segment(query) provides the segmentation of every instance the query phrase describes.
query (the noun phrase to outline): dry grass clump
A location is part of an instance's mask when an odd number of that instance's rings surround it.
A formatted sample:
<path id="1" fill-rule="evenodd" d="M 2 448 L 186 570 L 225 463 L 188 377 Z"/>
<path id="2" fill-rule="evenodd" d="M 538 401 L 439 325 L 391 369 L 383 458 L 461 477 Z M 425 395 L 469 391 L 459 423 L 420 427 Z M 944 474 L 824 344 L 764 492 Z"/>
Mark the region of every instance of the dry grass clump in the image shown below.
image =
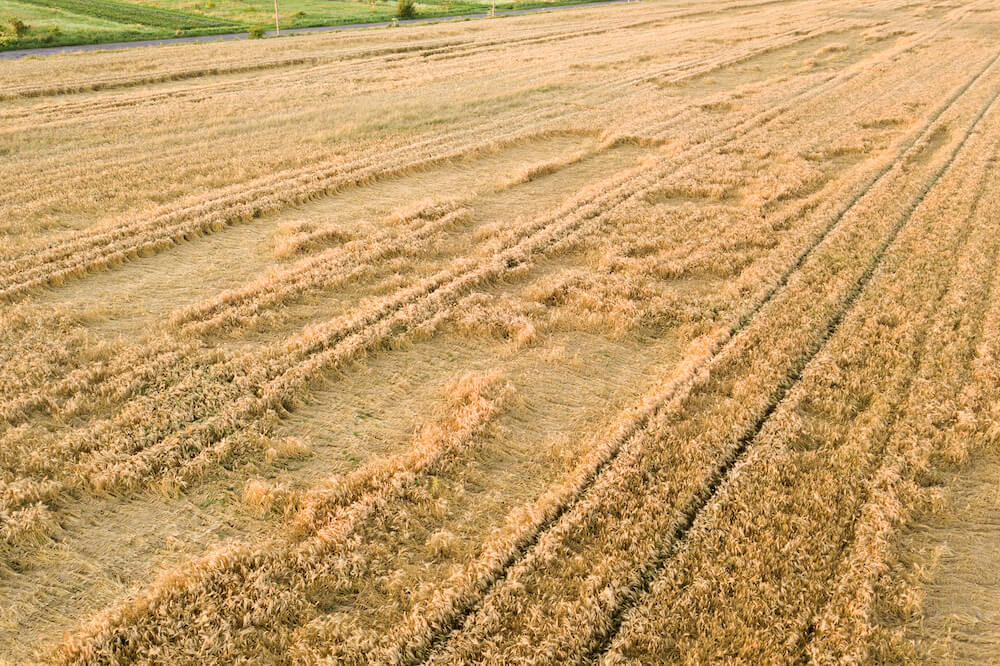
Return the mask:
<path id="1" fill-rule="evenodd" d="M 844 52 L 849 50 L 849 45 L 842 43 L 835 43 L 833 44 L 829 44 L 816 51 L 814 55 L 817 57 L 821 57 L 825 55 Z"/>
<path id="2" fill-rule="evenodd" d="M 288 223 L 283 223 L 279 228 L 274 241 L 274 255 L 279 258 L 286 258 L 305 251 L 314 249 L 321 246 L 336 243 L 341 243 L 351 240 L 351 235 L 339 225 L 325 226 L 321 228 L 314 223 L 306 221 L 296 221 Z"/>
<path id="3" fill-rule="evenodd" d="M 266 454 L 268 461 L 291 458 L 302 458 L 308 456 L 311 452 L 309 445 L 298 438 L 294 437 L 286 437 L 276 441 L 267 449 Z"/>
<path id="4" fill-rule="evenodd" d="M 641 326 L 663 327 L 679 323 L 669 297 L 663 293 L 656 281 L 626 272 L 615 273 L 595 272 L 572 269 L 554 276 L 529 290 L 526 296 L 550 310 L 551 325 L 623 335 Z"/>
<path id="5" fill-rule="evenodd" d="M 440 557 L 452 555 L 456 550 L 457 539 L 454 534 L 445 530 L 439 530 L 431 535 L 428 541 L 428 547 L 434 556 L 440 558 Z"/>
<path id="6" fill-rule="evenodd" d="M 454 315 L 453 324 L 457 331 L 466 335 L 486 335 L 512 341 L 516 347 L 522 347 L 531 343 L 536 339 L 539 326 L 544 330 L 545 325 L 542 321 L 546 315 L 546 308 L 521 299 L 509 297 L 497 297 L 483 293 L 474 293 L 464 300 Z"/>
<path id="7" fill-rule="evenodd" d="M 497 182 L 497 189 L 502 190 L 508 189 L 517 185 L 529 182 L 559 171 L 567 166 L 583 160 L 593 153 L 589 151 L 581 151 L 562 159 L 545 161 L 524 168 L 512 174 L 505 175 Z M 611 147 L 611 143 L 605 143 L 605 149 Z"/>
<path id="8" fill-rule="evenodd" d="M 244 484 L 242 495 L 242 503 L 256 516 L 264 516 L 273 512 L 292 511 L 297 501 L 297 494 L 284 487 L 274 485 L 260 479 L 251 479 Z"/>
<path id="9" fill-rule="evenodd" d="M 899 37 L 913 34 L 912 32 L 902 29 L 887 27 L 882 27 L 866 31 L 862 35 L 867 42 L 878 42 L 888 40 Z"/>
<path id="10" fill-rule="evenodd" d="M 45 542 L 50 534 L 54 532 L 58 526 L 58 520 L 51 510 L 42 502 L 30 503 L 19 501 L 15 510 L 0 512 L 0 552 L 3 556 L 5 565 L 16 559 L 20 550 L 33 545 L 39 545 Z"/>

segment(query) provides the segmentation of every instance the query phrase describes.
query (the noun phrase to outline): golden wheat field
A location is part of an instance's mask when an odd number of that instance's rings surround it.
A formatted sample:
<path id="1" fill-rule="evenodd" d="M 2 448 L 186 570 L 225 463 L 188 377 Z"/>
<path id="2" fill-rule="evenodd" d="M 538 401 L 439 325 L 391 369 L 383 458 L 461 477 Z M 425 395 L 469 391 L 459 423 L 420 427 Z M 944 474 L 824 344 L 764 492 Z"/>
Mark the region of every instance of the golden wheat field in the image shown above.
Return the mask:
<path id="1" fill-rule="evenodd" d="M 322 664 L 998 663 L 1000 646 L 1000 0 L 651 0 L 510 18 L 264 40 L 52 56 L 0 62 L 0 663 Z"/>

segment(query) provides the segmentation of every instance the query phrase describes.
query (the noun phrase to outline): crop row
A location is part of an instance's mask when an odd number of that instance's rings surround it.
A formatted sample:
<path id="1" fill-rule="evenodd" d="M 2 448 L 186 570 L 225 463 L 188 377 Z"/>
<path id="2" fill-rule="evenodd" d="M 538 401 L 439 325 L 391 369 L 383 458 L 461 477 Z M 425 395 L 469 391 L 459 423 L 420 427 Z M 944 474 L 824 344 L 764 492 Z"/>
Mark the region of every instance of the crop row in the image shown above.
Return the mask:
<path id="1" fill-rule="evenodd" d="M 11 187 L 0 196 L 6 206 L 16 207 L 20 213 L 5 224 L 17 225 L 19 219 L 45 218 L 53 214 L 64 218 L 66 208 L 86 208 L 98 215 L 107 215 L 109 224 L 127 222 L 116 214 L 127 209 L 126 200 L 148 205 L 148 201 L 185 200 L 172 194 L 192 189 L 211 197 L 212 188 L 191 188 L 194 183 L 211 183 L 220 187 L 229 182 L 222 174 L 236 168 L 243 174 L 265 162 L 272 163 L 271 171 L 281 171 L 310 162 L 329 163 L 332 155 L 308 140 L 293 154 L 288 148 L 293 142 L 272 135 L 272 127 L 280 117 L 290 124 L 314 125 L 318 120 L 315 105 L 289 104 L 291 98 L 299 95 L 329 98 L 331 76 L 338 81 L 336 96 L 338 106 L 348 103 L 343 98 L 358 94 L 374 95 L 384 90 L 390 81 L 385 75 L 385 62 L 319 66 L 241 82 L 226 81 L 217 83 L 228 87 L 229 92 L 222 96 L 210 85 L 202 92 L 179 97 L 176 104 L 155 103 L 154 108 L 129 111 L 130 96 L 122 96 L 123 109 L 135 116 L 162 112 L 187 127 L 192 117 L 210 115 L 191 138 L 203 148 L 194 156 L 174 137 L 168 137 L 136 125 L 133 133 L 150 139 L 134 149 L 123 148 L 119 142 L 96 145 L 80 160 L 69 160 L 53 151 L 42 151 L 38 168 L 46 173 L 46 179 L 30 179 L 31 174 L 23 170 L 10 172 Z M 650 86 L 624 86 L 622 78 L 615 76 L 581 89 L 580 102 L 591 107 L 601 105 L 623 93 L 636 100 L 645 100 L 639 109 L 648 106 Z M 247 131 L 246 125 L 249 118 L 259 119 L 259 137 L 267 143 L 250 159 L 236 161 L 236 154 L 247 151 L 242 145 L 228 147 L 235 135 Z M 725 53 L 770 55 L 784 43 L 806 38 L 801 35 L 775 39 L 755 37 L 750 43 L 743 42 Z M 460 74 L 458 66 L 443 71 L 439 66 L 421 62 L 419 69 L 408 81 L 417 86 L 441 85 L 437 81 L 450 81 Z M 21 251 L 11 250 L 10 255 L 46 252 L 44 245 L 27 239 L 43 226 L 22 224 L 8 241 L 14 248 L 23 243 Z M 160 169 L 174 173 L 179 182 L 170 183 L 170 198 L 158 182 L 150 191 L 136 182 L 149 180 L 149 173 Z M 505 89 L 514 84 L 523 85 L 525 73 L 522 67 L 500 73 L 496 84 Z M 241 114 L 241 110 L 255 93 L 248 91 L 248 85 L 256 91 L 267 91 L 264 104 L 269 108 Z M 100 196 L 91 194 L 98 173 L 83 163 L 102 163 L 101 181 L 115 183 L 111 187 L 101 186 Z M 512 126 L 518 123 L 517 115 L 504 112 L 493 118 L 496 126 Z M 73 122 L 108 124 L 106 110 Z M 338 162 L 353 161 L 354 145 L 336 149 Z M 594 126 L 595 113 L 569 116 L 580 119 L 579 126 Z M 221 108 L 234 107 L 228 113 L 217 115 L 205 108 L 210 99 Z M 684 73 L 696 76 L 719 65 L 705 62 L 703 67 Z M 63 194 L 70 189 L 83 193 L 76 201 L 66 202 Z M 475 64 L 482 77 L 489 71 L 490 63 L 485 59 Z M 554 115 L 564 115 L 565 107 L 541 104 Z M 132 126 L 136 121 L 122 116 L 125 126 Z M 72 215 L 75 224 L 87 215 Z M 464 117 L 479 118 L 479 110 Z M 60 234 L 62 240 L 78 234 Z M 797 76 L 803 81 L 816 75 Z M 705 27 L 699 26 L 699 32 L 711 32 Z M 692 62 L 686 61 L 680 64 L 687 68 Z M 649 35 L 641 34 L 644 40 L 649 42 Z M 109 205 L 111 199 L 122 204 Z M 586 41 L 578 40 L 574 47 Z"/>
<path id="2" fill-rule="evenodd" d="M 112 229 L 83 232 L 73 238 L 0 265 L 4 278 L 0 286 L 0 294 L 10 298 L 36 286 L 61 283 L 65 279 L 145 253 L 159 251 L 188 236 L 217 230 L 239 219 L 258 216 L 276 208 L 299 202 L 371 179 L 426 166 L 512 141 L 532 133 L 524 130 L 504 133 L 475 147 L 452 147 L 460 138 L 435 137 L 431 146 L 418 144 L 382 152 L 378 161 L 385 167 L 372 163 L 370 158 L 359 163 L 318 165 L 299 172 L 284 173 L 230 194 L 145 219 L 116 224 Z M 765 53 L 787 43 L 794 43 L 808 37 L 778 38 L 777 43 L 754 48 L 753 53 Z M 685 72 L 684 76 L 695 76 L 719 68 L 719 62 L 709 62 L 696 69 Z M 460 134 L 465 137 L 476 136 L 491 125 L 483 124 Z M 580 112 L 564 111 L 562 121 L 567 122 Z M 420 155 L 417 147 L 434 149 L 435 155 Z M 537 113 L 520 116 L 520 126 Z M 738 59 L 749 57 L 748 53 L 740 53 Z"/>
<path id="3" fill-rule="evenodd" d="M 367 261 L 359 258 L 369 256 L 383 258 L 400 251 L 413 242 L 426 240 L 428 233 L 426 227 L 413 238 L 407 237 L 388 244 L 388 234 L 383 233 L 360 241 L 353 241 L 344 247 L 304 261 L 289 270 L 239 289 L 223 293 L 211 300 L 196 304 L 174 314 L 172 321 L 196 332 L 204 332 L 226 323 L 238 323 L 243 326 L 257 318 L 262 308 L 271 306 L 301 293 L 306 289 L 331 288 L 330 279 L 336 279 L 336 284 L 342 284 L 363 271 Z M 700 245 L 698 255 L 704 262 L 707 255 L 717 260 L 716 253 L 710 247 L 718 248 L 722 243 L 717 241 L 709 246 Z M 771 230 L 789 225 L 789 221 L 784 215 L 770 225 Z M 364 252 L 352 260 L 352 268 L 346 268 L 346 255 Z M 297 242 L 301 244 L 310 242 L 315 237 L 305 236 Z M 793 220 L 801 215 L 801 209 L 788 215 Z M 792 183 L 800 176 L 794 172 L 789 175 Z M 794 185 L 785 185 L 790 191 Z M 774 198 L 781 200 L 783 195 Z"/>
<path id="4" fill-rule="evenodd" d="M 166 470 L 179 468 L 239 429 L 294 400 L 309 381 L 321 373 L 350 361 L 360 352 L 440 319 L 459 295 L 473 284 L 499 276 L 517 266 L 597 214 L 593 203 L 586 201 L 562 212 L 566 215 L 527 225 L 508 244 L 482 260 L 466 260 L 403 291 L 378 300 L 353 313 L 307 329 L 289 339 L 213 365 L 182 366 L 164 390 L 132 400 L 112 419 L 99 422 L 58 442 L 43 459 L 10 460 L 10 473 L 18 476 L 28 473 L 66 478 L 66 466 L 70 464 L 72 482 L 101 491 L 126 491 Z M 602 197 L 620 200 L 630 194 L 629 190 L 618 187 Z"/>
<path id="5" fill-rule="evenodd" d="M 154 621 L 150 626 L 137 623 L 137 608 L 128 605 L 98 618 L 64 646 L 59 661 L 96 663 L 141 657 L 150 644 L 174 637 L 174 649 L 191 654 L 217 650 L 220 655 L 252 649 L 260 656 L 263 650 L 275 656 L 288 647 L 287 625 L 305 615 L 304 599 L 353 587 L 364 563 L 358 562 L 354 550 L 359 525 L 381 511 L 397 496 L 407 493 L 416 481 L 461 454 L 503 408 L 511 390 L 501 374 L 461 377 L 452 387 L 443 416 L 420 431 L 408 453 L 373 464 L 343 477 L 334 477 L 293 500 L 295 536 L 264 551 L 238 547 L 219 550 L 173 576 L 167 576 L 143 598 L 141 612 L 172 618 L 171 622 Z M 237 630 L 213 646 L 185 645 L 183 635 L 196 618 L 205 602 L 215 605 L 217 614 L 233 619 L 246 630 L 265 626 L 272 636 L 261 642 L 258 633 Z M 238 598 L 228 594 L 238 579 L 242 594 Z"/>
<path id="6" fill-rule="evenodd" d="M 119 114 L 102 107 L 58 127 L 38 128 L 34 108 L 28 109 L 31 121 L 8 136 L 19 144 L 37 139 L 43 144 L 33 154 L 31 168 L 17 166 L 24 155 L 18 152 L 4 176 L 10 186 L 0 196 L 4 210 L 17 210 L 1 223 L 12 233 L 0 246 L 6 256 L 45 249 L 29 238 L 48 228 L 103 218 L 114 223 L 152 201 L 182 201 L 184 194 L 206 194 L 212 189 L 312 162 L 322 163 L 359 148 L 353 144 L 333 147 L 315 138 L 330 136 L 330 114 L 348 113 L 360 127 L 374 122 L 363 112 L 355 116 L 351 97 L 371 95 L 381 104 L 402 94 L 398 77 L 386 76 L 387 70 L 405 65 L 377 59 L 288 68 L 270 75 L 178 86 L 176 102 L 162 98 L 163 90 L 149 91 L 154 101 L 136 110 L 142 95 L 93 95 L 96 104 L 123 103 Z M 466 82 L 487 79 L 496 87 L 500 111 L 511 103 L 507 95 L 522 90 L 528 99 L 545 97 L 548 108 L 560 113 L 568 97 L 590 107 L 645 108 L 657 96 L 649 85 L 622 85 L 631 74 L 601 77 L 590 71 L 575 75 L 575 66 L 562 63 L 546 76 L 547 87 L 573 85 L 581 93 L 559 94 L 559 104 L 552 105 L 554 95 L 533 88 L 523 65 L 495 72 L 491 56 L 457 59 L 451 67 L 418 56 L 407 61 L 406 92 L 421 100 L 428 87 L 445 93 L 448 107 L 456 104 L 451 91 L 475 95 Z M 619 61 L 634 48 L 649 50 L 664 33 L 672 40 L 680 40 L 700 57 L 678 63 L 684 66 L 709 58 L 708 40 L 732 34 L 732 26 L 707 19 L 694 25 L 661 26 L 657 23 L 625 30 L 630 40 L 609 40 L 602 36 L 595 52 L 593 38 L 580 38 L 565 46 L 576 55 L 601 62 Z M 722 52 L 723 59 L 730 53 L 749 53 L 760 47 L 762 66 L 787 76 L 787 68 L 774 66 L 780 55 L 768 50 L 768 44 L 781 42 L 764 36 L 764 29 L 776 8 L 745 18 L 753 32 Z M 499 125 L 517 125 L 517 115 L 476 106 L 461 116 L 463 124 L 486 113 Z M 275 60 L 319 58 L 325 53 L 305 48 L 273 53 Z M 639 71 L 671 73 L 663 67 L 680 58 L 663 56 L 637 65 Z M 808 7 L 793 3 L 795 19 L 788 22 L 809 33 Z M 151 119 L 176 121 L 177 135 L 165 135 Z M 794 70 L 794 86 L 821 74 Z M 256 151 L 234 139 L 253 130 Z M 171 173 L 171 182 L 165 186 L 152 173 Z M 301 128 L 290 135 L 276 132 L 279 125 Z M 114 140 L 98 142 L 87 140 L 105 132 Z M 59 145 L 72 146 L 74 158 L 57 149 Z M 589 113 L 581 124 L 591 125 L 598 114 Z M 201 148 L 193 153 L 184 147 L 189 140 Z M 859 50 L 883 48 L 864 43 Z M 87 130 L 73 129 L 78 122 L 88 125 Z M 632 114 L 615 112 L 629 122 Z M 65 195 L 68 190 L 79 194 L 69 200 Z"/>
<path id="7" fill-rule="evenodd" d="M 900 480 L 882 466 L 891 460 L 889 440 L 915 437 L 906 420 L 924 409 L 915 390 L 921 369 L 938 365 L 927 353 L 942 341 L 931 336 L 954 316 L 940 310 L 946 296 L 961 300 L 967 287 L 954 279 L 956 269 L 967 260 L 982 266 L 994 253 L 993 228 L 980 224 L 980 198 L 998 138 L 994 132 L 959 145 L 960 156 L 914 211 L 846 315 L 753 440 L 747 443 L 747 453 L 725 477 L 635 611 L 628 614 L 605 662 L 616 663 L 667 660 L 757 659 L 765 655 L 801 655 L 817 631 L 826 631 L 831 624 L 814 618 L 831 591 L 830 576 L 855 525 L 871 483 L 896 483 Z M 814 644 L 813 655 L 820 663 L 837 663 L 843 658 Z M 982 282 L 985 274 L 979 273 L 972 280 Z M 681 627 L 699 628 L 686 634 Z"/>
<path id="8" fill-rule="evenodd" d="M 33 397 L 23 396 L 16 400 L 17 404 L 11 406 L 7 413 L 24 413 L 24 408 L 34 405 L 46 404 L 47 397 L 35 391 Z M 78 386 L 80 379 L 80 375 L 86 375 L 94 377 L 103 377 L 106 373 L 102 370 L 95 371 L 92 369 L 86 369 L 77 373 L 72 377 L 66 379 L 61 383 L 70 386 Z M 131 366 L 127 363 L 123 366 L 130 372 L 132 372 Z M 59 395 L 65 392 L 62 388 L 54 392 Z M 228 294 L 223 300 L 229 300 Z M 705 132 L 705 135 L 710 135 L 710 132 Z"/>
<path id="9" fill-rule="evenodd" d="M 437 320 L 444 314 L 428 303 L 439 303 L 476 281 L 509 269 L 555 238 L 546 227 L 551 221 L 529 227 L 511 239 L 507 248 L 490 260 L 476 263 L 452 276 L 446 272 L 413 289 L 375 304 L 365 315 L 305 331 L 297 342 L 282 343 L 260 357 L 236 359 L 213 369 L 194 371 L 169 388 L 165 395 L 146 396 L 130 404 L 112 422 L 101 422 L 81 434 L 68 437 L 36 472 L 59 474 L 58 467 L 76 458 L 74 477 L 99 490 L 123 490 L 134 486 L 137 480 L 151 473 L 177 466 L 223 438 L 247 419 L 252 419 L 290 399 L 309 377 L 322 368 L 341 363 L 369 345 L 378 343 L 387 335 L 395 334 L 392 321 L 408 329 Z M 575 217 L 565 218 L 571 209 L 564 209 L 556 216 L 557 228 L 567 229 L 599 214 L 604 204 L 584 202 Z M 630 182 L 612 189 L 611 200 L 624 201 L 636 194 L 637 183 Z M 783 109 L 776 109 L 746 123 L 747 128 L 777 116 Z M 225 383 L 216 394 L 203 395 L 206 388 L 217 387 L 220 377 Z M 413 319 L 415 307 L 409 303 L 419 300 L 425 302 L 417 311 L 427 313 Z M 11 465 L 15 470 L 34 463 L 29 460 Z M 529 233 L 525 246 L 520 234 Z M 180 424 L 197 422 L 175 430 Z"/>
<path id="10" fill-rule="evenodd" d="M 963 463 L 982 449 L 1000 443 L 1000 431 L 996 427 L 1000 406 L 993 397 L 997 385 L 1000 309 L 994 296 L 997 292 L 996 268 L 999 250 L 996 241 L 997 178 L 995 152 L 993 160 L 983 167 L 989 172 L 979 183 L 973 210 L 975 227 L 965 253 L 953 270 L 952 285 L 926 337 L 927 350 L 914 378 L 908 401 L 887 444 L 881 465 L 869 478 L 852 537 L 846 543 L 823 609 L 813 618 L 814 634 L 807 650 L 823 660 L 869 659 L 902 660 L 916 659 L 908 646 L 879 624 L 879 612 L 908 619 L 919 609 L 908 595 L 910 586 L 890 572 L 896 562 L 895 535 L 914 511 L 928 502 L 928 477 L 934 465 Z"/>
<path id="11" fill-rule="evenodd" d="M 472 565 L 472 571 L 479 576 L 473 582 L 471 588 L 473 599 L 476 595 L 476 590 L 482 590 L 484 584 L 489 584 L 491 576 L 494 581 L 495 576 L 507 566 L 511 552 L 511 546 L 513 546 L 513 553 L 516 554 L 525 544 L 525 532 L 519 530 L 510 541 L 498 544 L 494 543 L 487 547 L 487 555 L 483 557 L 493 556 L 493 560 L 487 560 L 485 565 L 482 560 Z M 434 636 L 434 631 L 438 631 L 443 623 L 447 624 L 448 609 L 450 606 L 445 603 L 437 613 L 431 611 L 434 609 L 422 608 L 413 614 L 413 618 L 414 626 L 422 627 L 426 630 L 430 631 L 430 636 Z M 547 498 L 550 503 L 547 507 L 544 502 L 540 505 L 544 508 L 536 513 L 528 512 L 524 517 L 551 519 L 556 516 L 565 509 L 565 504 L 560 509 L 560 502 L 557 501 L 553 502 L 555 498 L 565 499 L 558 491 L 554 491 L 552 496 Z M 324 345 L 330 344 L 326 341 L 334 329 L 328 331 L 324 330 L 314 331 L 315 335 L 308 336 L 308 340 L 306 340 L 306 348 L 313 347 L 318 349 L 322 349 Z M 706 350 L 709 355 L 718 348 L 721 343 L 731 335 L 733 330 L 721 337 L 717 337 L 722 333 L 719 333 L 705 341 Z M 689 376 L 685 377 L 681 380 L 681 384 L 686 384 L 700 377 L 703 382 L 705 373 L 704 367 L 696 365 L 689 370 L 695 377 Z M 222 420 L 208 425 L 209 430 L 214 430 L 220 426 L 225 427 L 225 423 L 231 419 L 234 423 L 245 419 L 240 415 L 233 416 L 231 412 Z M 588 479 L 592 479 L 596 475 L 593 470 L 589 471 L 585 470 L 581 470 L 579 481 L 586 484 Z M 635 452 L 636 449 L 642 449 L 642 447 L 635 442 L 636 438 L 626 438 L 627 449 Z M 633 190 L 631 194 L 638 196 L 639 195 L 645 195 L 654 190 L 658 183 L 654 182 L 651 186 L 647 186 L 644 190 L 640 191 L 638 195 Z M 847 238 L 842 238 L 838 247 L 842 249 L 844 245 L 850 246 L 852 241 L 856 241 L 856 238 L 850 236 Z M 799 293 L 798 297 L 803 302 L 808 304 L 812 295 L 807 293 Z M 762 380 L 766 382 L 778 380 L 773 370 Z M 862 247 L 856 249 L 855 251 L 863 256 L 864 248 L 871 246 L 872 241 L 869 238 L 866 245 L 862 243 Z M 609 460 L 613 453 L 616 447 L 612 444 L 608 448 L 612 450 L 603 451 L 609 455 L 605 458 L 605 462 Z M 600 485 L 603 486 L 607 483 L 607 474 L 600 474 Z M 757 335 L 766 336 L 773 335 L 773 331 L 769 329 Z M 540 543 L 541 548 L 547 540 L 552 536 L 547 533 Z M 833 307 L 834 303 L 825 303 L 826 313 Z M 439 308 L 429 308 L 425 310 L 421 306 L 420 310 L 429 312 L 432 310 L 443 311 Z M 785 325 L 788 314 L 784 319 L 780 318 L 777 324 Z M 439 603 L 443 600 L 447 600 L 448 592 L 444 596 L 436 598 Z M 625 432 L 630 432 L 635 425 L 630 426 L 624 426 Z M 669 389 L 668 393 L 672 396 L 677 387 L 675 386 Z M 600 464 L 601 454 L 595 454 L 596 458 L 595 462 Z M 462 603 L 467 603 L 469 598 L 469 594 L 465 594 L 463 599 Z M 731 404 L 725 404 L 720 407 L 722 409 L 731 409 Z M 675 400 L 680 401 L 688 399 L 683 396 L 676 396 Z M 809 331 L 804 331 L 801 337 L 807 337 L 812 329 Z M 194 447 L 196 451 L 200 449 L 204 450 L 200 443 Z M 818 276 L 824 280 L 830 279 L 828 275 L 822 275 Z M 404 641 L 405 644 L 412 647 L 412 641 Z M 614 468 L 617 469 L 619 465 L 617 459 L 614 464 Z M 644 438 L 639 438 L 645 441 L 650 441 L 645 438 L 652 436 L 647 434 Z M 417 310 L 410 310 L 410 314 L 417 314 Z M 162 449 L 156 453 L 165 453 L 166 449 Z M 343 329 L 341 329 L 341 333 L 337 334 L 343 337 Z M 821 317 L 823 313 L 821 312 L 815 316 Z M 860 233 L 858 229 L 854 229 L 855 233 Z M 103 449 L 109 448 L 102 445 L 100 448 Z M 504 558 L 504 553 L 508 555 L 507 559 Z M 445 618 L 438 621 L 434 618 Z M 401 639 L 397 634 L 394 638 Z M 460 589 L 456 594 L 462 594 Z M 147 467 L 146 471 L 153 471 Z M 846 282 L 846 279 L 842 279 L 841 282 Z M 666 394 L 658 397 L 667 397 Z M 737 414 L 742 416 L 738 409 Z M 527 538 L 530 539 L 530 530 Z M 855 222 L 855 227 L 860 223 Z M 800 339 L 799 344 L 804 344 Z M 477 579 L 480 583 L 474 583 Z M 122 471 L 120 468 L 115 471 Z M 752 343 L 756 344 L 756 339 Z M 189 431 L 188 435 L 193 434 Z M 495 276 L 500 273 L 494 273 Z M 742 344 L 751 344 L 743 342 Z M 491 567 L 490 562 L 493 563 Z"/>
<path id="12" fill-rule="evenodd" d="M 237 408 L 235 420 L 230 414 L 219 415 L 210 426 L 199 425 L 198 431 L 207 433 L 205 441 L 198 443 L 184 442 L 190 433 L 188 429 L 182 427 L 175 436 L 167 436 L 177 425 L 160 426 L 155 423 L 181 424 L 203 418 L 231 400 L 236 400 L 242 389 L 230 385 L 225 387 L 209 401 L 202 401 L 204 376 L 223 378 L 245 374 L 239 368 L 253 365 L 253 359 L 243 359 L 208 371 L 185 371 L 177 376 L 177 385 L 169 388 L 166 393 L 145 396 L 131 404 L 113 421 L 100 423 L 78 435 L 72 435 L 56 446 L 56 455 L 47 458 L 33 471 L 63 477 L 60 467 L 73 460 L 81 460 L 74 467 L 72 478 L 84 480 L 84 485 L 103 490 L 121 490 L 133 487 L 137 479 L 149 472 L 187 466 L 194 460 L 204 465 L 202 453 L 215 450 L 215 442 L 226 441 L 226 434 L 239 427 L 239 420 L 260 415 L 260 401 L 244 396 L 245 408 Z M 12 464 L 10 468 L 18 475 L 35 465 L 38 455 Z M 260 375 L 260 371 L 247 371 L 243 386 L 250 386 Z M 217 433 L 215 424 L 220 420 L 231 424 Z M 290 397 L 278 398 L 279 403 L 294 395 L 297 389 L 280 392 Z M 181 396 L 166 400 L 167 406 L 158 404 L 163 395 Z M 763 115 L 757 122 L 774 117 L 780 109 Z M 349 330 L 334 334 L 334 341 L 351 334 Z M 356 346 L 340 360 L 348 358 L 362 348 Z M 437 321 L 448 315 L 442 312 L 430 321 Z M 15 506 L 9 507 L 13 511 L 24 510 Z M 380 339 L 384 334 L 376 334 L 375 340 Z M 323 367 L 321 362 L 310 367 Z M 120 424 L 109 428 L 110 423 Z"/>
<path id="13" fill-rule="evenodd" d="M 443 662 L 527 658 L 553 660 L 580 659 L 601 646 L 621 610 L 645 578 L 655 572 L 663 551 L 689 518 L 686 514 L 715 483 L 771 413 L 805 363 L 816 353 L 868 280 L 884 249 L 912 212 L 903 201 L 918 202 L 923 196 L 919 180 L 912 178 L 917 166 L 927 189 L 940 177 L 942 158 L 921 159 L 922 154 L 936 155 L 930 138 L 942 123 L 932 121 L 917 143 L 845 214 L 845 223 L 832 230 L 777 296 L 705 367 L 689 392 L 675 397 L 629 440 L 587 493 L 547 530 L 518 562 L 495 573 L 500 577 L 464 622 L 456 624 L 472 606 L 468 594 L 456 596 L 464 603 L 448 613 L 440 609 L 421 609 L 418 614 L 452 618 L 440 627 L 461 626 L 461 631 L 431 659 Z M 404 655 L 420 654 L 428 639 L 410 640 Z M 471 571 L 458 589 L 482 590 L 482 583 L 475 583 Z M 983 85 L 972 86 L 972 104 L 984 97 Z M 894 219 L 886 208 L 900 198 Z M 987 77 L 989 66 L 974 79 L 977 84 Z"/>
<path id="14" fill-rule="evenodd" d="M 734 3 L 714 8 L 712 12 L 669 8 L 657 12 L 653 18 L 612 18 L 596 28 L 589 22 L 580 22 L 579 27 L 551 29 L 546 26 L 541 29 L 510 27 L 503 37 L 495 37 L 495 33 L 466 39 L 408 41 L 402 44 L 391 43 L 374 48 L 366 44 L 334 51 L 334 58 L 350 61 L 412 55 L 423 58 L 446 57 L 495 47 L 506 49 L 518 45 L 533 45 L 649 26 L 657 27 L 683 19 L 709 16 L 715 18 L 729 11 L 746 9 L 763 3 Z M 209 70 L 203 67 L 179 68 L 154 74 L 94 77 L 90 76 L 85 80 L 70 80 L 58 85 L 29 85 L 12 87 L 0 95 L 0 101 L 22 97 L 47 97 L 80 92 L 132 87 L 162 82 L 249 71 L 247 63 L 238 62 Z M 114 20 L 122 19 L 122 11 L 136 10 L 147 15 L 132 22 L 156 26 L 156 15 L 174 18 L 199 20 L 214 25 L 221 25 L 217 19 L 180 14 L 146 7 L 122 5 L 104 0 L 59 0 L 70 3 L 77 3 L 79 7 L 70 11 L 91 15 L 107 6 L 115 6 Z M 296 61 L 276 59 L 258 67 L 264 69 L 302 64 L 311 60 Z"/>

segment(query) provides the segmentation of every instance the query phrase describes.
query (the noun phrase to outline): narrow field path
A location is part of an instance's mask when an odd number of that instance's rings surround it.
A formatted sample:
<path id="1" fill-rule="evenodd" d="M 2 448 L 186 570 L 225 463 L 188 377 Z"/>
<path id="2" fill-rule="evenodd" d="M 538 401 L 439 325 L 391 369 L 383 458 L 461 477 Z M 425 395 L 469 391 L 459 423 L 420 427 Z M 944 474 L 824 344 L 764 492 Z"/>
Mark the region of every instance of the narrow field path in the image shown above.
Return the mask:
<path id="1" fill-rule="evenodd" d="M 908 637 L 915 641 L 919 655 L 934 663 L 993 664 L 1000 660 L 1000 457 L 994 451 L 946 475 L 941 481 L 948 490 L 948 505 L 937 513 L 919 520 L 902 540 L 907 555 L 925 568 L 928 580 L 924 588 L 923 610 L 907 628 Z"/>

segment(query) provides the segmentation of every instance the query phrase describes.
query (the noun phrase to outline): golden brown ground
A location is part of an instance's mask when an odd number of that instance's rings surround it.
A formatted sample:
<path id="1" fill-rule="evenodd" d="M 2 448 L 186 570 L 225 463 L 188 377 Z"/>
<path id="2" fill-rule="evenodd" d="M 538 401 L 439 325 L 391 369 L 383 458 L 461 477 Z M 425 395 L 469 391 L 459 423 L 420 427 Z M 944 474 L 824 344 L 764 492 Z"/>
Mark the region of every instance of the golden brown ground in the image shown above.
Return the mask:
<path id="1" fill-rule="evenodd" d="M 508 19 L 273 40 L 62 56 L 0 63 L 0 609 L 0 660 L 69 663 L 552 663 L 944 661 L 999 660 L 994 557 L 1000 368 L 997 254 L 1000 249 L 1000 3 L 993 1 L 660 0 Z"/>

